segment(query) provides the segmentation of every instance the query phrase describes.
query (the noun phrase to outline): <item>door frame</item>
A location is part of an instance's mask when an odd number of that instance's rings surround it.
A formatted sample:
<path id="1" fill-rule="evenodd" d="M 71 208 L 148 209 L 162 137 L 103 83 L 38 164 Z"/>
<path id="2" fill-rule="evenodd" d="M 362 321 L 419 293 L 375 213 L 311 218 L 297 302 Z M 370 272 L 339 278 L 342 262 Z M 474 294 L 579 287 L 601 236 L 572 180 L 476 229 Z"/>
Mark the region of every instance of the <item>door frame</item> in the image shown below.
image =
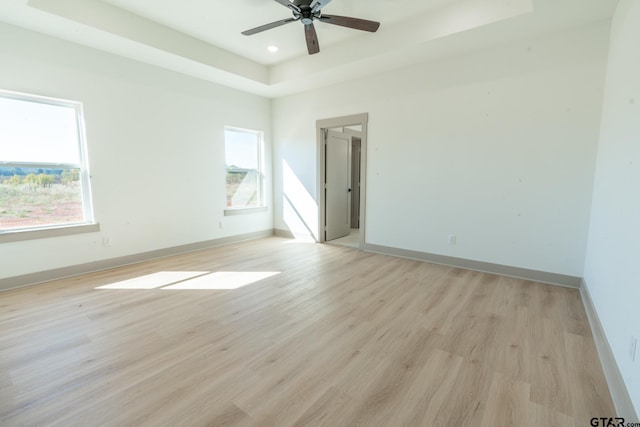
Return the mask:
<path id="1" fill-rule="evenodd" d="M 318 242 L 325 242 L 325 210 L 326 204 L 324 187 L 325 179 L 325 152 L 324 147 L 326 130 L 334 128 L 349 126 L 361 126 L 361 158 L 360 181 L 360 212 L 359 247 L 364 248 L 366 241 L 366 187 L 367 153 L 367 135 L 368 113 L 316 120 L 317 147 L 317 183 L 318 205 Z"/>

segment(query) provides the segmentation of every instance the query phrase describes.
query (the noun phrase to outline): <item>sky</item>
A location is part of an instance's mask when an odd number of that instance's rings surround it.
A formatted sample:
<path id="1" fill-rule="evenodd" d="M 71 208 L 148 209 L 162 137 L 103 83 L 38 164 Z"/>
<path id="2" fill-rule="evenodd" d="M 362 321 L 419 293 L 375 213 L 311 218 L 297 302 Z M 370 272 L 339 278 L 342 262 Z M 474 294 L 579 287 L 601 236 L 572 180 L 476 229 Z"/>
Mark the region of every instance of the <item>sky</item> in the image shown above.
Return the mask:
<path id="1" fill-rule="evenodd" d="M 259 137 L 254 133 L 242 132 L 230 130 L 225 130 L 225 162 L 227 166 L 234 165 L 246 169 L 259 169 L 258 149 Z"/>
<path id="2" fill-rule="evenodd" d="M 76 111 L 73 107 L 52 105 L 0 97 L 0 162 L 33 162 L 56 163 L 80 163 L 78 131 L 76 116 Z"/>

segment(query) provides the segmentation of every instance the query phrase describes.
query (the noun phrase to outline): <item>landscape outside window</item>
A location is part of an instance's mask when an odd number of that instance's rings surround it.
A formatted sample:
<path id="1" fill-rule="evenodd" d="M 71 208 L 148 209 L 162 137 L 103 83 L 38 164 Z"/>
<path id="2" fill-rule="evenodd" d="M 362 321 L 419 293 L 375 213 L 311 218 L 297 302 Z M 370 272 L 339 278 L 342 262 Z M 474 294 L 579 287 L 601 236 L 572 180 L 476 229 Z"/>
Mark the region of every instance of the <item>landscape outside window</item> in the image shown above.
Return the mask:
<path id="1" fill-rule="evenodd" d="M 259 207 L 263 206 L 263 199 L 261 158 L 262 132 L 241 129 L 225 128 L 225 154 L 226 176 L 226 208 L 231 209 L 237 209 Z"/>
<path id="2" fill-rule="evenodd" d="M 92 222 L 91 208 L 88 193 L 88 178 L 84 155 L 81 107 L 79 103 L 10 92 L 0 91 L 0 232 L 42 228 Z"/>

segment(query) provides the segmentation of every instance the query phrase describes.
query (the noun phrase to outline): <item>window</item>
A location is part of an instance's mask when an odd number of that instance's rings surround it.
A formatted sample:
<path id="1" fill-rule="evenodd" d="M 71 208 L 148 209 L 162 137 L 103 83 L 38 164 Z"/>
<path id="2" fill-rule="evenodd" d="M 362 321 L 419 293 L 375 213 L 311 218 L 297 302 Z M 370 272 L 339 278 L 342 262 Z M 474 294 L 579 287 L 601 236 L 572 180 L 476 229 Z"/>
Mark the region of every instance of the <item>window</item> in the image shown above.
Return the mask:
<path id="1" fill-rule="evenodd" d="M 225 153 L 226 175 L 226 210 L 233 210 L 264 207 L 262 153 L 262 132 L 226 127 L 225 132 Z"/>
<path id="2" fill-rule="evenodd" d="M 93 222 L 83 125 L 82 108 L 80 103 L 11 92 L 0 91 L 0 232 L 46 229 L 59 226 L 89 224 Z"/>

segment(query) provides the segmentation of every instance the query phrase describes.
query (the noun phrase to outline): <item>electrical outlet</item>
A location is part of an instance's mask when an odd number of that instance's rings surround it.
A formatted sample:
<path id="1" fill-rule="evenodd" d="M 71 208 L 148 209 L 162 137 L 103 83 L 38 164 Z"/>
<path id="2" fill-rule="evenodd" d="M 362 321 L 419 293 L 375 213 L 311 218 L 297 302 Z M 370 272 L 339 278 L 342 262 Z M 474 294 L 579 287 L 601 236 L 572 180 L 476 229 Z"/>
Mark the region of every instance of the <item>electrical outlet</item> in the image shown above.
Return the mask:
<path id="1" fill-rule="evenodd" d="M 634 336 L 631 337 L 629 353 L 631 360 L 635 362 L 637 349 L 637 338 Z"/>
<path id="2" fill-rule="evenodd" d="M 223 222 L 221 219 L 219 222 L 219 228 L 222 229 L 223 229 Z"/>
<path id="3" fill-rule="evenodd" d="M 448 237 L 448 241 L 449 245 L 456 245 L 457 240 L 457 236 L 454 234 L 450 234 Z"/>
<path id="4" fill-rule="evenodd" d="M 103 246 L 106 247 L 111 247 L 111 245 L 112 243 L 110 238 L 106 237 L 104 238 L 103 239 Z"/>

